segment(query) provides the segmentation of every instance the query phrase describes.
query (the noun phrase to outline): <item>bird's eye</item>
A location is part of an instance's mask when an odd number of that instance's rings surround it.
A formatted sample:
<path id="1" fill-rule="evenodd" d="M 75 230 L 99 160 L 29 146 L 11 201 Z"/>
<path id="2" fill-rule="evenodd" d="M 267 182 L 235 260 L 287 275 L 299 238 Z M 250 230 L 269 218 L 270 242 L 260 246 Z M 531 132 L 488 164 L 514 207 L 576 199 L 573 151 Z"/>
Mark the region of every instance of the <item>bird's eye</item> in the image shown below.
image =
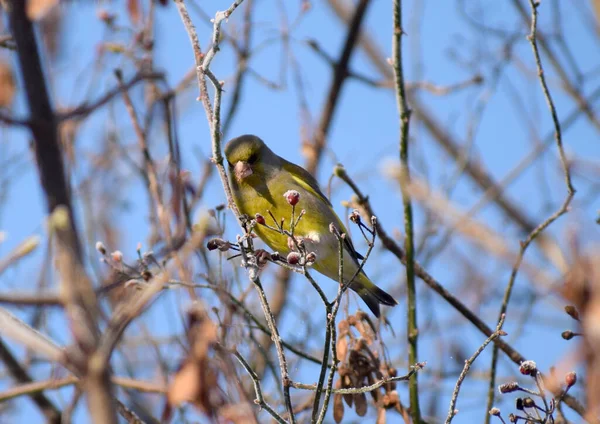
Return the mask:
<path id="1" fill-rule="evenodd" d="M 256 154 L 252 154 L 249 158 L 247 162 L 250 164 L 254 164 L 257 160 L 258 159 L 258 155 Z"/>

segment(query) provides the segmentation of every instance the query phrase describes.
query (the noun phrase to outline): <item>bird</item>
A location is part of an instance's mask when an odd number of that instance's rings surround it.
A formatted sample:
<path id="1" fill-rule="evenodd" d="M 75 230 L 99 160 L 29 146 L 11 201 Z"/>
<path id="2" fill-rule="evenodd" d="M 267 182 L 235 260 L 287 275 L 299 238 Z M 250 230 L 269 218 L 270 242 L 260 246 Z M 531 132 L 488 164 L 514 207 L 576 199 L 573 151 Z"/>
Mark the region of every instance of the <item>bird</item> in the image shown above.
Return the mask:
<path id="1" fill-rule="evenodd" d="M 364 259 L 357 252 L 342 222 L 334 210 L 330 201 L 322 192 L 315 178 L 303 168 L 290 162 L 274 153 L 260 137 L 247 134 L 231 139 L 223 149 L 229 170 L 228 177 L 233 199 L 240 213 L 250 217 L 263 218 L 272 215 L 278 219 L 285 218 L 285 222 L 290 222 L 291 212 L 291 204 L 297 202 L 305 212 L 294 229 L 294 237 L 303 242 L 307 252 L 315 252 L 316 258 L 312 266 L 319 273 L 339 282 L 339 238 L 329 230 L 331 224 L 344 234 L 343 255 L 343 279 L 346 284 L 360 268 L 359 259 Z M 348 286 L 357 293 L 376 317 L 380 318 L 380 305 L 394 306 L 398 303 L 392 296 L 375 285 L 362 269 Z M 294 250 L 296 246 L 287 236 L 264 225 L 254 225 L 254 231 L 262 241 L 279 254 L 288 254 Z"/>

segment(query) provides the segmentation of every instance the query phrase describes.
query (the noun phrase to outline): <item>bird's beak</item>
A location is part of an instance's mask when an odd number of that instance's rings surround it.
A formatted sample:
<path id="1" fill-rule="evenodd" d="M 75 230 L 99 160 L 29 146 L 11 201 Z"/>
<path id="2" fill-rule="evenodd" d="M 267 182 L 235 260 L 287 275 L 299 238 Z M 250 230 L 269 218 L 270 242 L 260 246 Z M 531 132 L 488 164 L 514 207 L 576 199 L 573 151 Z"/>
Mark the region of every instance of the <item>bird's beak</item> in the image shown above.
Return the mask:
<path id="1" fill-rule="evenodd" d="M 253 172 L 251 167 L 247 162 L 241 161 L 239 161 L 235 164 L 234 169 L 234 174 L 237 180 L 240 181 L 244 180 L 244 179 L 253 174 Z"/>

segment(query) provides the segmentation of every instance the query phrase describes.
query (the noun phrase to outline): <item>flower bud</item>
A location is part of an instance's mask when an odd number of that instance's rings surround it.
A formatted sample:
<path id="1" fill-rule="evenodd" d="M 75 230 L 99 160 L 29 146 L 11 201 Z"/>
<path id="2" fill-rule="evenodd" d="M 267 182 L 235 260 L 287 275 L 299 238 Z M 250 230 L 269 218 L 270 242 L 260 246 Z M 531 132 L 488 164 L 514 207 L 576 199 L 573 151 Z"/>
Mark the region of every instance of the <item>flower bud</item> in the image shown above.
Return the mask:
<path id="1" fill-rule="evenodd" d="M 534 376 L 537 374 L 537 366 L 535 362 L 530 360 L 521 363 L 519 370 L 522 373 L 520 374 Z"/>
<path id="2" fill-rule="evenodd" d="M 561 333 L 562 338 L 565 340 L 571 340 L 574 336 L 575 338 L 575 334 L 574 332 L 570 330 L 566 330 Z"/>
<path id="3" fill-rule="evenodd" d="M 498 388 L 499 392 L 502 394 L 510 393 L 516 391 L 520 388 L 517 382 L 511 382 L 500 385 Z"/>
<path id="4" fill-rule="evenodd" d="M 568 388 L 569 388 L 576 384 L 577 380 L 577 374 L 574 372 L 570 372 L 565 375 L 565 382 Z"/>
<path id="5" fill-rule="evenodd" d="M 301 258 L 301 255 L 297 252 L 290 252 L 287 256 L 287 260 L 288 264 L 293 265 L 295 265 L 299 263 Z"/>
<path id="6" fill-rule="evenodd" d="M 230 249 L 231 245 L 230 243 L 224 240 L 219 238 L 208 240 L 207 247 L 210 251 L 218 249 L 219 250 L 224 252 Z"/>
<path id="7" fill-rule="evenodd" d="M 580 320 L 580 316 L 578 311 L 575 306 L 571 305 L 567 305 L 564 309 L 567 314 L 575 320 L 579 321 Z"/>
<path id="8" fill-rule="evenodd" d="M 123 255 L 121 251 L 117 250 L 111 253 L 111 255 L 112 259 L 116 262 L 122 262 L 123 258 Z"/>
<path id="9" fill-rule="evenodd" d="M 338 177 L 341 177 L 345 175 L 346 173 L 345 169 L 343 165 L 338 163 L 334 168 L 333 170 L 333 174 Z"/>
<path id="10" fill-rule="evenodd" d="M 283 196 L 285 197 L 287 202 L 292 206 L 294 206 L 298 203 L 300 198 L 300 194 L 298 191 L 294 190 L 289 190 L 285 192 Z"/>
<path id="11" fill-rule="evenodd" d="M 256 261 L 259 268 L 263 268 L 268 262 L 271 258 L 271 254 L 264 250 L 264 249 L 260 249 L 255 252 Z"/>
<path id="12" fill-rule="evenodd" d="M 490 409 L 489 414 L 493 416 L 500 416 L 501 412 L 499 408 L 498 408 L 495 407 Z"/>
<path id="13" fill-rule="evenodd" d="M 307 264 L 313 264 L 316 260 L 316 256 L 315 252 L 309 252 L 306 256 L 306 260 Z"/>
<path id="14" fill-rule="evenodd" d="M 526 408 L 532 408 L 536 406 L 535 401 L 530 397 L 528 397 L 523 399 L 523 406 Z"/>
<path id="15" fill-rule="evenodd" d="M 523 400 L 522 398 L 517 398 L 515 408 L 520 411 L 522 411 L 524 409 Z"/>
<path id="16" fill-rule="evenodd" d="M 358 210 L 356 209 L 355 208 L 349 216 L 350 221 L 358 225 L 361 222 L 361 218 Z"/>
<path id="17" fill-rule="evenodd" d="M 258 224 L 262 225 L 266 225 L 266 223 L 265 219 L 261 214 L 257 213 L 255 215 L 255 219 Z"/>
<path id="18" fill-rule="evenodd" d="M 95 245 L 96 250 L 101 254 L 104 255 L 107 253 L 106 248 L 102 242 L 101 241 L 97 241 Z"/>

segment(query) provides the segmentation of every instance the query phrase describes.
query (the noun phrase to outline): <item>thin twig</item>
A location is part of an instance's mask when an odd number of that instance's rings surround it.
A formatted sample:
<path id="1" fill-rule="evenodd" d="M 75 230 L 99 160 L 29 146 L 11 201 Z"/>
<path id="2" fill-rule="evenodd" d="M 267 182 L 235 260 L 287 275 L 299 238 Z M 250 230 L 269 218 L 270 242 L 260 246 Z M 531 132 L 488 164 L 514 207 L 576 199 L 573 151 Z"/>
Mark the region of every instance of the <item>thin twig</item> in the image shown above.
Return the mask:
<path id="1" fill-rule="evenodd" d="M 232 351 L 232 353 L 238 360 L 243 367 L 250 376 L 253 382 L 254 387 L 256 396 L 255 403 L 261 408 L 265 409 L 278 423 L 282 424 L 286 424 L 286 421 L 268 404 L 264 398 L 261 387 L 260 381 L 258 376 L 252 368 L 248 363 L 237 350 Z"/>
<path id="2" fill-rule="evenodd" d="M 272 334 L 268 328 L 254 316 L 250 310 L 238 299 L 232 294 L 230 292 L 219 286 L 211 284 L 191 284 L 172 280 L 167 284 L 172 285 L 190 286 L 196 288 L 208 289 L 220 292 L 226 294 L 231 302 L 235 307 L 240 309 L 244 316 L 249 318 L 254 323 L 258 329 L 272 338 Z M 322 360 L 320 359 L 301 351 L 282 339 L 282 346 L 300 357 L 320 365 Z"/>
<path id="3" fill-rule="evenodd" d="M 59 294 L 55 294 L 52 292 L 48 291 L 48 293 L 8 292 L 0 292 L 0 304 L 6 304 L 18 306 L 62 306 L 62 300 Z"/>
<path id="4" fill-rule="evenodd" d="M 40 393 L 46 390 L 57 390 L 64 387 L 77 384 L 82 380 L 75 376 L 71 376 L 59 379 L 52 379 L 40 381 L 33 381 L 6 390 L 0 393 L 0 403 L 25 395 L 31 396 L 37 393 Z M 165 387 L 152 382 L 146 382 L 124 377 L 113 376 L 112 379 L 113 384 L 120 386 L 124 388 L 136 390 L 142 392 L 164 394 L 168 391 Z"/>
<path id="5" fill-rule="evenodd" d="M 410 371 L 406 375 L 387 378 L 378 381 L 370 385 L 354 388 L 333 389 L 330 391 L 334 394 L 357 394 L 370 392 L 392 382 L 403 381 L 408 381 L 413 374 L 424 368 L 424 364 L 420 363 L 412 366 Z M 297 389 L 315 391 L 317 390 L 317 384 L 306 384 L 295 382 L 292 386 Z"/>
<path id="6" fill-rule="evenodd" d="M 260 302 L 269 328 L 271 332 L 273 341 L 276 349 L 280 368 L 282 384 L 284 395 L 284 403 L 289 416 L 290 423 L 292 424 L 296 422 L 292 405 L 290 393 L 291 382 L 288 371 L 286 358 L 283 349 L 280 335 L 272 314 L 263 287 L 257 275 L 256 278 L 251 279 L 259 295 Z M 251 270 L 249 274 L 253 274 Z"/>
<path id="7" fill-rule="evenodd" d="M 179 12 L 193 48 L 196 66 L 197 78 L 200 90 L 200 95 L 211 130 L 212 146 L 212 160 L 216 166 L 226 195 L 228 205 L 239 221 L 240 214 L 234 201 L 224 165 L 224 161 L 221 149 L 220 111 L 221 95 L 223 90 L 222 86 L 209 69 L 210 64 L 219 50 L 219 35 L 222 22 L 228 18 L 243 0 L 237 0 L 225 11 L 217 12 L 213 21 L 212 45 L 206 55 L 202 55 L 196 31 L 190 18 L 183 0 L 175 0 Z M 206 82 L 206 78 L 210 79 L 213 84 L 215 92 L 214 106 L 211 104 Z"/>
<path id="8" fill-rule="evenodd" d="M 123 304 L 116 310 L 107 328 L 104 332 L 100 341 L 98 349 L 90 360 L 95 366 L 108 366 L 111 355 L 121 336 L 131 321 L 139 316 L 151 302 L 155 300 L 155 296 L 161 292 L 167 280 L 167 276 L 159 274 L 146 284 L 133 301 L 129 301 Z"/>
<path id="9" fill-rule="evenodd" d="M 339 308 L 341 296 L 349 284 L 346 285 L 343 278 L 344 262 L 344 240 L 342 236 L 333 225 L 329 228 L 334 232 L 338 240 L 338 294 L 333 304 L 328 304 L 326 308 L 326 324 L 325 345 L 319 380 L 317 384 L 314 403 L 313 402 L 312 422 L 319 424 L 323 422 L 327 411 L 333 386 L 333 379 L 339 362 L 336 349 L 337 339 L 335 319 Z M 329 353 L 331 348 L 332 362 L 330 369 L 322 407 L 319 412 L 320 395 L 323 389 L 324 379 L 326 373 Z"/>
<path id="10" fill-rule="evenodd" d="M 164 74 L 159 72 L 139 72 L 129 80 L 121 83 L 116 87 L 110 90 L 96 100 L 91 102 L 85 102 L 80 105 L 68 110 L 58 113 L 56 118 L 60 121 L 63 121 L 71 119 L 81 119 L 85 118 L 99 109 L 111 101 L 124 90 L 127 91 L 139 83 L 145 81 L 165 80 Z"/>
<path id="11" fill-rule="evenodd" d="M 576 84 L 572 82 L 567 71 L 566 71 L 550 46 L 548 40 L 554 37 L 547 37 L 542 34 L 536 35 L 537 41 L 548 58 L 551 65 L 555 70 L 561 81 L 561 84 L 564 89 L 573 99 L 577 103 L 578 107 L 586 116 L 591 124 L 600 132 L 600 120 L 596 114 L 590 100 L 584 96 Z M 528 14 L 525 6 L 523 0 L 513 0 L 512 2 L 518 11 L 524 23 L 531 27 L 531 21 L 532 15 Z"/>
<path id="12" fill-rule="evenodd" d="M 325 150 L 327 137 L 332 124 L 335 111 L 338 105 L 344 83 L 347 79 L 350 60 L 360 38 L 361 29 L 366 13 L 367 7 L 371 2 L 368 0 L 359 0 L 355 8 L 354 12 L 348 24 L 348 30 L 342 51 L 334 69 L 334 74 L 317 127 L 314 134 L 314 152 L 311 156 L 313 160 L 309 161 L 306 165 L 306 170 L 314 175 L 317 169 L 322 155 L 322 151 Z"/>
<path id="13" fill-rule="evenodd" d="M 484 341 L 483 343 L 467 361 L 466 359 L 462 372 L 461 372 L 454 388 L 448 413 L 445 423 L 450 424 L 457 411 L 455 409 L 460 389 L 464 380 L 472 365 L 477 358 L 489 343 L 497 338 L 506 334 L 502 329 L 506 315 L 502 315 L 499 321 L 495 332 Z"/>

